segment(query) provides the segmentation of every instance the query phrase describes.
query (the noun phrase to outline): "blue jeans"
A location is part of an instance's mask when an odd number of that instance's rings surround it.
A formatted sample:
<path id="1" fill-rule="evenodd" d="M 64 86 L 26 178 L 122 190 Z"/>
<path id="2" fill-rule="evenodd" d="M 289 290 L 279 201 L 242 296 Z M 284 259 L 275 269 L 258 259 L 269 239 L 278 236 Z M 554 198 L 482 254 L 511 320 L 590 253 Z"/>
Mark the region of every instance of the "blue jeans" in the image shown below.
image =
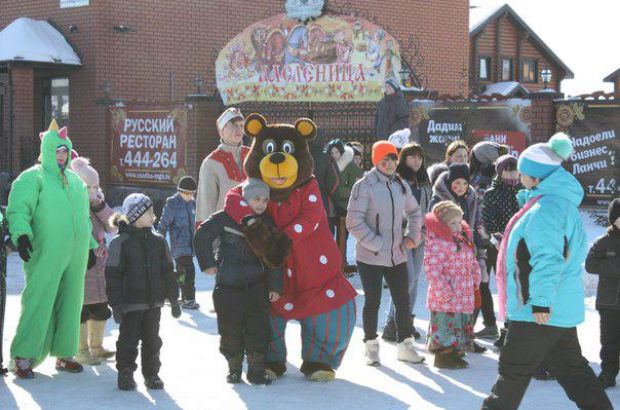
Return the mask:
<path id="1" fill-rule="evenodd" d="M 419 278 L 423 268 L 424 248 L 424 242 L 418 248 L 410 250 L 407 254 L 408 287 L 411 314 L 413 315 L 416 302 Z M 394 321 L 395 308 L 391 296 L 390 297 L 388 308 L 388 312 L 386 322 Z"/>

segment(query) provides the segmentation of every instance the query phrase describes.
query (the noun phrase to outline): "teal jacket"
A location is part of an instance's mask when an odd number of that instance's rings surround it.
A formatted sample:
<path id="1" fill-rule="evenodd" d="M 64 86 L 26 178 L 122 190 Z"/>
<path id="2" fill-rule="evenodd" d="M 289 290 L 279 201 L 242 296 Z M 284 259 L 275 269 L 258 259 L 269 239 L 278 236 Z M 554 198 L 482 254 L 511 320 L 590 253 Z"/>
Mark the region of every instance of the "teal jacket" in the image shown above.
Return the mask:
<path id="1" fill-rule="evenodd" d="M 587 240 L 578 207 L 584 197 L 584 191 L 576 178 L 562 168 L 558 168 L 531 190 L 521 190 L 518 195 L 520 206 L 537 196 L 542 197 L 520 219 L 515 225 L 508 239 L 507 252 L 507 312 L 510 320 L 517 321 L 535 322 L 533 315 L 533 307 L 538 311 L 550 311 L 550 320 L 547 325 L 567 328 L 574 327 L 584 321 L 585 312 L 582 268 L 587 252 Z"/>

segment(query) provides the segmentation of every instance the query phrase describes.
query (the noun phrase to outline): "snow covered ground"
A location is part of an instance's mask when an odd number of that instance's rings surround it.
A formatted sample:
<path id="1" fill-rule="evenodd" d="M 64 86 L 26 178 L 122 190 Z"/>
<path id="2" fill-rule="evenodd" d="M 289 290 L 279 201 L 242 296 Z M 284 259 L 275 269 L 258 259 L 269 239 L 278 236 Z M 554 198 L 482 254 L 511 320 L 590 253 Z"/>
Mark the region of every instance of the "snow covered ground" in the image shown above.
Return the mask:
<path id="1" fill-rule="evenodd" d="M 16 380 L 12 374 L 0 380 L 0 409 L 152 409 L 350 409 L 477 409 L 489 391 L 496 376 L 497 354 L 491 351 L 481 355 L 469 355 L 470 369 L 456 371 L 439 371 L 428 364 L 414 366 L 396 361 L 396 346 L 385 343 L 381 344 L 382 367 L 376 368 L 364 365 L 361 323 L 362 294 L 358 297 L 358 323 L 348 352 L 334 382 L 327 384 L 317 384 L 306 381 L 299 371 L 300 359 L 299 325 L 290 323 L 287 335 L 289 350 L 289 372 L 269 387 L 256 387 L 246 384 L 231 386 L 225 382 L 226 363 L 218 351 L 218 339 L 215 315 L 211 313 L 213 278 L 199 274 L 197 280 L 199 311 L 185 312 L 179 320 L 173 320 L 167 307 L 163 309 L 161 335 L 163 340 L 161 377 L 166 383 L 166 391 L 149 392 L 142 385 L 141 375 L 135 373 L 139 388 L 137 392 L 121 392 L 116 389 L 116 373 L 113 362 L 95 367 L 87 367 L 83 374 L 74 375 L 56 372 L 52 358 L 37 368 L 35 380 Z M 521 409 L 567 409 L 576 408 L 565 396 L 557 382 L 541 382 L 532 380 Z M 4 343 L 6 356 L 16 327 L 19 310 L 19 295 L 23 286 L 23 277 L 17 255 L 10 255 L 9 293 Z M 598 374 L 599 368 L 599 342 L 598 315 L 594 308 L 594 299 L 590 296 L 586 301 L 587 309 L 586 322 L 578 328 L 584 354 Z M 429 319 L 424 304 L 426 287 L 424 279 L 420 285 L 417 312 L 417 325 L 424 333 Z M 112 348 L 118 335 L 117 325 L 109 321 L 105 344 Z M 589 240 L 593 239 L 603 231 L 584 214 Z M 620 388 L 607 390 L 611 400 L 620 408 Z M 388 296 L 385 290 L 380 324 L 383 320 Z M 352 280 L 353 285 L 362 293 L 359 279 L 356 275 Z M 432 356 L 426 354 L 427 362 L 432 363 Z M 589 279 L 585 282 L 590 286 L 596 283 Z"/>

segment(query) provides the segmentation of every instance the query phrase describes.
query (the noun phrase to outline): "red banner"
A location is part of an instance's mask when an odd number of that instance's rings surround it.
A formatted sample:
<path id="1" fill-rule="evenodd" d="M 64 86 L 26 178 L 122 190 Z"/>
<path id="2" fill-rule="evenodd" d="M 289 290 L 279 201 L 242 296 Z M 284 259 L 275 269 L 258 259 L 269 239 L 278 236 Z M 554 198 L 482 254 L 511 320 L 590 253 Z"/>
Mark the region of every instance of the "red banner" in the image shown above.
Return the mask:
<path id="1" fill-rule="evenodd" d="M 133 107 L 111 108 L 111 158 L 110 181 L 114 183 L 129 183 L 167 185 L 176 185 L 179 179 L 186 174 L 187 128 L 187 112 L 186 108 L 170 107 Z"/>
<path id="2" fill-rule="evenodd" d="M 517 131 L 480 130 L 471 130 L 472 143 L 474 144 L 480 141 L 490 141 L 509 146 L 511 149 L 511 154 L 516 157 L 527 147 L 527 137 L 525 133 Z"/>

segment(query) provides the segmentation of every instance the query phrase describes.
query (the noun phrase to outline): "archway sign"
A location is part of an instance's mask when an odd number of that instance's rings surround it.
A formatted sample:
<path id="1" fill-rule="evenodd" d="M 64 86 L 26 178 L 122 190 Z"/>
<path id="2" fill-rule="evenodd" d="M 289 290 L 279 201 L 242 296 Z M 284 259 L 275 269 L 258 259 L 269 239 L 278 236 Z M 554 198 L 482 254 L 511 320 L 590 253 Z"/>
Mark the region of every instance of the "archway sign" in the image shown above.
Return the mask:
<path id="1" fill-rule="evenodd" d="M 379 101 L 383 95 L 383 85 L 386 79 L 392 78 L 398 83 L 401 66 L 398 42 L 382 28 L 368 21 L 352 16 L 340 16 L 324 15 L 305 24 L 284 14 L 280 14 L 253 24 L 232 39 L 220 52 L 216 61 L 216 80 L 223 102 L 227 105 L 248 101 L 307 101 L 314 102 Z"/>

